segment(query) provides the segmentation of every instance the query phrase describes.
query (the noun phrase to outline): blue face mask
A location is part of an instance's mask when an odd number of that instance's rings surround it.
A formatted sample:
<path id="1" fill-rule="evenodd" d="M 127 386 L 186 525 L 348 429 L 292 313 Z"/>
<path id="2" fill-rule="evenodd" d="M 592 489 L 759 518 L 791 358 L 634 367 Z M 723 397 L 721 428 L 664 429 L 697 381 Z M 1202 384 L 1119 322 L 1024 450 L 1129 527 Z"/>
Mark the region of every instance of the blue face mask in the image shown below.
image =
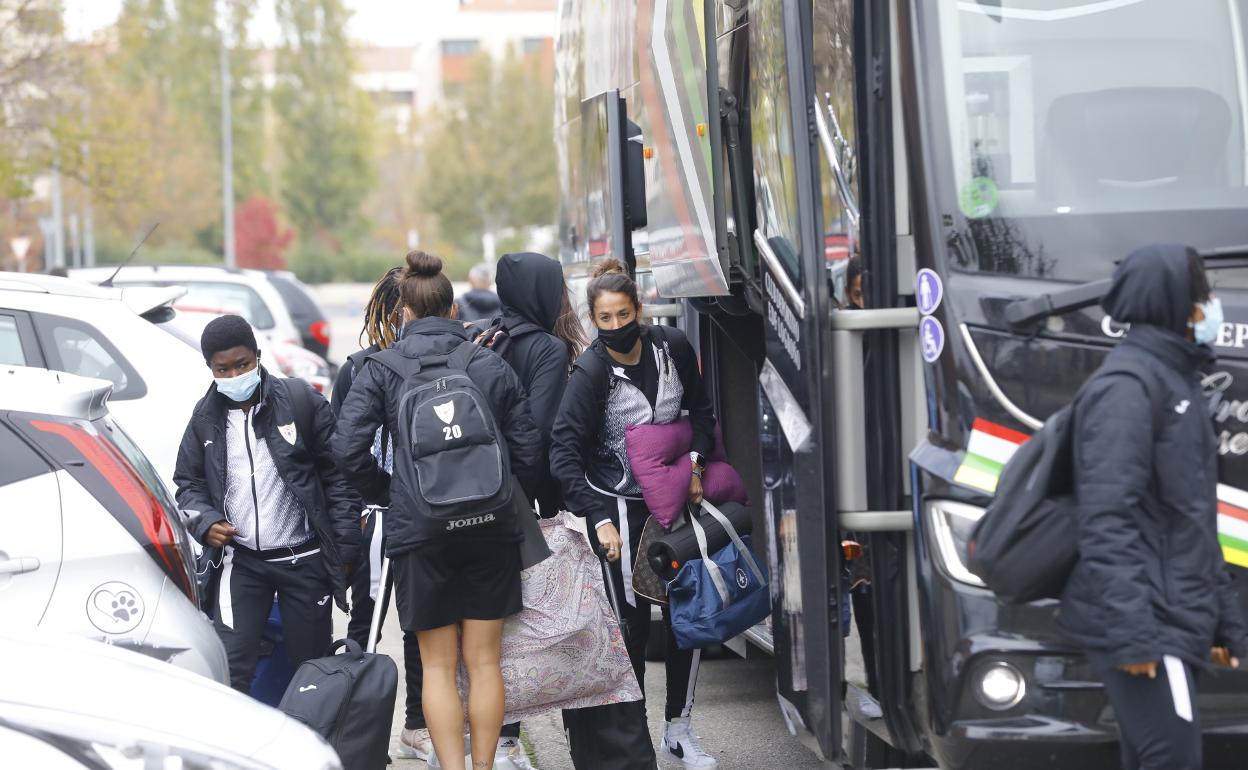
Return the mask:
<path id="1" fill-rule="evenodd" d="M 218 392 L 227 398 L 235 402 L 245 402 L 251 398 L 262 379 L 258 364 L 255 369 L 232 378 L 214 378 Z"/>
<path id="2" fill-rule="evenodd" d="M 1222 305 L 1219 299 L 1215 297 L 1199 305 L 1204 315 L 1203 319 L 1193 324 L 1194 339 L 1197 344 L 1206 345 L 1212 345 L 1219 336 L 1224 317 Z"/>

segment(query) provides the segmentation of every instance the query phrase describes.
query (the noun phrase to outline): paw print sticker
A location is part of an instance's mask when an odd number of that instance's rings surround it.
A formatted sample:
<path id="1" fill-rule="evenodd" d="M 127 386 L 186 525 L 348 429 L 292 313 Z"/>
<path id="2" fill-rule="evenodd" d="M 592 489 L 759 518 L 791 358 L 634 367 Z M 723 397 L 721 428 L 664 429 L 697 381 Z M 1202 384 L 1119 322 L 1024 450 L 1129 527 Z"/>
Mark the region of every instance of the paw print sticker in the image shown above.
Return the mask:
<path id="1" fill-rule="evenodd" d="M 88 599 L 86 609 L 88 618 L 94 627 L 107 634 L 126 634 L 138 627 L 144 615 L 145 605 L 141 595 L 130 585 L 117 581 L 112 581 L 99 586 L 92 591 Z"/>

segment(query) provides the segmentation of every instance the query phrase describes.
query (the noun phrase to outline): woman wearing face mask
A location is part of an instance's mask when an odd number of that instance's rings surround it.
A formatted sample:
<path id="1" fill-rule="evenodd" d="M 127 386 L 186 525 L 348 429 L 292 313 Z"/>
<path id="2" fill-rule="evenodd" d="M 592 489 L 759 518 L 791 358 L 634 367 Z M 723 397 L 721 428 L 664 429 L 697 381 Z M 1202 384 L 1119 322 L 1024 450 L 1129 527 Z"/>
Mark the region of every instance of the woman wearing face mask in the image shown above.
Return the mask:
<path id="1" fill-rule="evenodd" d="M 475 473 L 485 479 L 501 462 L 500 451 L 510 460 L 510 470 L 527 490 L 533 490 L 540 477 L 540 440 L 517 376 L 498 355 L 472 344 L 463 325 L 454 319 L 453 290 L 438 258 L 416 250 L 408 254 L 399 287 L 405 321 L 399 342 L 372 357 L 356 377 L 342 408 L 333 444 L 335 456 L 345 475 L 353 480 L 367 502 L 390 508 L 383 521 L 387 555 L 391 558 L 401 628 L 416 634 L 424 670 L 422 708 L 437 755 L 445 761 L 461 757 L 465 714 L 455 679 L 462 656 L 469 680 L 467 712 L 471 728 L 473 767 L 492 768 L 504 712 L 504 690 L 500 661 L 503 619 L 521 610 L 519 531 L 516 520 L 504 513 L 511 505 L 461 512 L 451 519 L 434 519 L 430 512 L 434 491 L 451 499 L 474 491 L 466 476 Z M 393 477 L 378 467 L 373 451 L 378 428 L 384 425 L 394 438 Z M 445 361 L 438 378 L 417 391 L 407 387 L 412 377 L 436 366 Z M 479 457 L 480 467 L 462 467 L 462 473 L 447 473 L 456 457 Z M 482 428 L 481 412 L 488 412 L 497 432 Z M 438 403 L 436 395 L 421 397 L 432 388 L 449 400 Z M 447 453 L 480 446 L 483 452 L 452 454 Z"/>
<path id="2" fill-rule="evenodd" d="M 1201 384 L 1202 373 L 1209 373 L 1222 320 L 1221 302 L 1213 297 L 1199 254 L 1183 246 L 1153 246 L 1134 251 L 1117 269 L 1101 307 L 1116 321 L 1131 325 L 1126 337 L 1107 357 L 1116 370 L 1096 375 L 1077 396 L 1074 409 L 1074 488 L 1078 519 L 1079 560 L 1065 588 L 1057 624 L 1069 640 L 1085 651 L 1116 713 L 1124 769 L 1195 770 L 1202 767 L 1200 717 L 1196 709 L 1194 672 L 1216 664 L 1237 668 L 1247 633 L 1218 538 L 1218 457 L 1216 440 Z"/>
<path id="3" fill-rule="evenodd" d="M 608 259 L 596 266 L 587 293 L 590 316 L 597 329 L 597 339 L 576 362 L 553 428 L 550 469 L 561 485 L 568 510 L 587 518 L 592 536 L 606 551 L 618 595 L 627 601 L 621 609 L 630 657 L 639 682 L 644 684 L 645 650 L 650 631 L 650 604 L 632 591 L 631 573 L 643 526 L 649 515 L 625 452 L 625 430 L 629 425 L 671 423 L 687 411 L 693 427 L 693 472 L 689 480 L 689 503 L 702 503 L 701 473 L 714 444 L 715 417 L 699 371 L 697 355 L 683 333 L 672 327 L 643 325 L 638 288 L 617 260 Z M 679 650 L 672 635 L 668 610 L 664 607 L 667 687 L 664 750 L 689 769 L 706 770 L 717 767 L 716 760 L 701 749 L 689 726 L 701 651 Z"/>

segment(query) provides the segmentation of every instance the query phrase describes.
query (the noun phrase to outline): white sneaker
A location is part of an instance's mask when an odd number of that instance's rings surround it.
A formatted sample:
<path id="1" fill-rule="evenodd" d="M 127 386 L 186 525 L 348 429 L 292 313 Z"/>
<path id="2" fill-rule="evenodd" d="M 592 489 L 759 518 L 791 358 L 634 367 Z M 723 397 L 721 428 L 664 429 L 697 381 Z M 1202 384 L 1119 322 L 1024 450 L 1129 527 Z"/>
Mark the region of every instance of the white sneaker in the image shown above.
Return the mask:
<path id="1" fill-rule="evenodd" d="M 691 730 L 689 718 L 674 719 L 666 724 L 663 739 L 663 748 L 670 759 L 678 760 L 688 770 L 715 770 L 718 766 L 717 761 L 703 750 Z"/>
<path id="2" fill-rule="evenodd" d="M 397 754 L 401 757 L 421 759 L 427 761 L 433 754 L 433 747 L 431 738 L 428 730 L 424 728 L 412 730 L 404 729 L 400 735 Z"/>
<path id="3" fill-rule="evenodd" d="M 498 748 L 494 753 L 494 770 L 534 770 L 533 766 L 529 761 L 529 755 L 525 752 L 524 747 L 519 738 L 498 738 Z"/>
<path id="4" fill-rule="evenodd" d="M 436 770 L 442 768 L 440 761 L 432 746 L 432 742 L 430 738 L 428 754 L 426 760 L 428 767 Z M 465 735 L 464 740 L 464 754 L 466 758 L 471 753 L 470 742 L 470 736 Z M 425 732 L 427 736 L 427 730 Z"/>

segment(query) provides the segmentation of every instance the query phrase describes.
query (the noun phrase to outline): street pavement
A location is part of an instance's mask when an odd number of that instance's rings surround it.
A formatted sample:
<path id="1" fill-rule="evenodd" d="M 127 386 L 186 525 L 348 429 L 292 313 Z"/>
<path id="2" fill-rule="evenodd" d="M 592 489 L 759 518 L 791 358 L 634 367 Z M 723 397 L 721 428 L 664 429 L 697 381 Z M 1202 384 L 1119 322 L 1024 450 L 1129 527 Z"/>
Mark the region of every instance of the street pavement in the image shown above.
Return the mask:
<path id="1" fill-rule="evenodd" d="M 766 657 L 743 659 L 726 652 L 723 657 L 702 662 L 692 726 L 704 749 L 719 761 L 720 770 L 814 770 L 824 767 L 813 753 L 788 733 L 776 699 L 773 659 Z M 523 738 L 532 751 L 533 763 L 540 770 L 573 770 L 563 732 L 560 713 L 556 711 L 522 724 Z M 663 663 L 648 663 L 646 675 L 651 732 L 657 751 L 662 735 L 662 706 L 665 684 Z M 424 770 L 424 762 L 397 757 L 397 741 L 404 722 L 405 685 L 401 673 L 392 728 L 391 756 L 395 770 Z M 396 614 L 392 607 L 387 616 L 379 651 L 394 658 L 402 670 L 402 642 Z M 346 635 L 346 618 L 336 612 L 336 639 Z"/>

